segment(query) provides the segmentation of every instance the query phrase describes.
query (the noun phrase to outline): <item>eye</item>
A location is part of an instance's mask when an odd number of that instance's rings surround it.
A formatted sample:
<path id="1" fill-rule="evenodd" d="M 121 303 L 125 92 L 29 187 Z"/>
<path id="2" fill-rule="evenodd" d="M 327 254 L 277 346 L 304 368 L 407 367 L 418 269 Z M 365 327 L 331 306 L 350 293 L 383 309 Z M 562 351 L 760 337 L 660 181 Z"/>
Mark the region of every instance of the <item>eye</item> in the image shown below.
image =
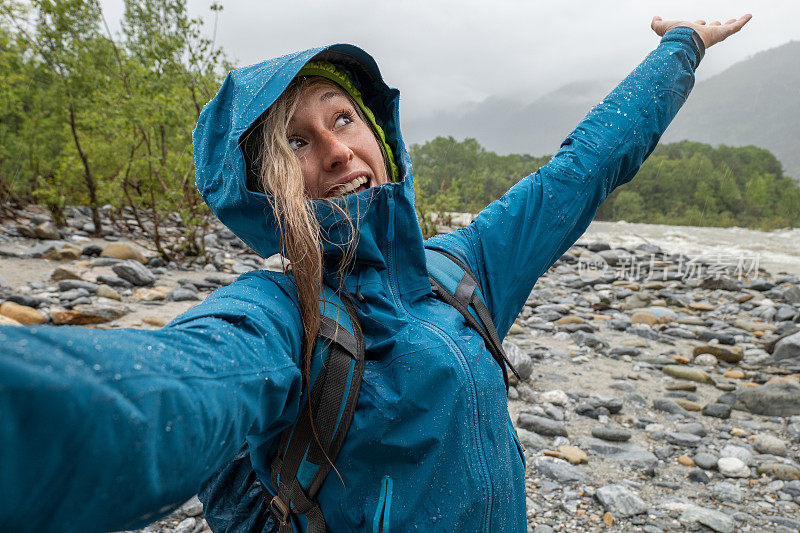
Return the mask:
<path id="1" fill-rule="evenodd" d="M 306 145 L 306 142 L 304 141 L 300 138 L 296 137 L 293 137 L 288 139 L 288 143 L 290 147 L 293 151 L 295 151 L 301 148 Z"/>
<path id="2" fill-rule="evenodd" d="M 352 115 L 351 111 L 343 111 L 338 114 L 334 123 L 334 127 L 341 127 L 353 122 Z"/>

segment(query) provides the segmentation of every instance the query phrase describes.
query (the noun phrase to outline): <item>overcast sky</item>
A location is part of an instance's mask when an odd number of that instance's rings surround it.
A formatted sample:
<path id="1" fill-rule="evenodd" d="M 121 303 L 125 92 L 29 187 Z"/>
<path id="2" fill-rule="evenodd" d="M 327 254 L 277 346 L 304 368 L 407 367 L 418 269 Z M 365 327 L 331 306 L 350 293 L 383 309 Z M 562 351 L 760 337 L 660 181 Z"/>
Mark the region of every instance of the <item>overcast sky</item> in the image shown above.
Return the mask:
<path id="1" fill-rule="evenodd" d="M 655 14 L 665 19 L 728 19 L 751 13 L 755 16 L 742 32 L 709 49 L 697 75 L 700 81 L 755 53 L 800 38 L 800 1 L 796 0 L 671 0 L 667 1 L 627 0 L 572 0 L 566 2 L 523 0 L 370 0 L 320 0 L 316 1 L 222 0 L 224 9 L 217 21 L 216 41 L 239 66 L 294 51 L 336 42 L 348 42 L 361 46 L 375 57 L 388 84 L 401 89 L 403 118 L 409 119 L 438 108 L 450 108 L 464 102 L 482 100 L 491 96 L 511 96 L 527 102 L 566 83 L 586 79 L 622 79 L 659 41 L 648 25 Z M 209 0 L 188 0 L 190 12 L 205 18 L 209 35 L 214 25 Z M 112 25 L 117 24 L 122 12 L 122 0 L 102 0 L 105 12 Z"/>

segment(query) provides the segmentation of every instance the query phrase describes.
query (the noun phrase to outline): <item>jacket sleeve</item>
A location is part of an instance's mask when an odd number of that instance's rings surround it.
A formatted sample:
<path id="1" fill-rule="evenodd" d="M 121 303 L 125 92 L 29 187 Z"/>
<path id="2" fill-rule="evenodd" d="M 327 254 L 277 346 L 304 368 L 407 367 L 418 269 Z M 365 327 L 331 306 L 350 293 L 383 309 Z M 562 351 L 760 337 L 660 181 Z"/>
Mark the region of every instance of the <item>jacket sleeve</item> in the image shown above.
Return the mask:
<path id="1" fill-rule="evenodd" d="M 693 29 L 680 26 L 667 32 L 656 49 L 604 99 L 594 108 L 562 143 L 560 149 L 546 166 L 514 185 L 503 197 L 487 206 L 470 225 L 455 232 L 430 239 L 426 245 L 454 253 L 462 258 L 478 277 L 500 337 L 505 336 L 537 280 L 585 231 L 602 202 L 618 186 L 632 179 L 686 99 L 694 83 L 694 72 L 700 60 L 700 51 L 692 38 Z"/>
<path id="2" fill-rule="evenodd" d="M 194 495 L 202 482 L 239 450 L 248 433 L 276 433 L 294 421 L 300 403 L 301 379 L 298 364 L 301 342 L 301 329 L 295 303 L 265 271 L 242 276 L 235 283 L 212 293 L 205 301 L 160 330 L 102 330 L 74 327 L 0 327 L 0 495 L 0 531 L 64 531 L 105 531 L 143 527 Z"/>

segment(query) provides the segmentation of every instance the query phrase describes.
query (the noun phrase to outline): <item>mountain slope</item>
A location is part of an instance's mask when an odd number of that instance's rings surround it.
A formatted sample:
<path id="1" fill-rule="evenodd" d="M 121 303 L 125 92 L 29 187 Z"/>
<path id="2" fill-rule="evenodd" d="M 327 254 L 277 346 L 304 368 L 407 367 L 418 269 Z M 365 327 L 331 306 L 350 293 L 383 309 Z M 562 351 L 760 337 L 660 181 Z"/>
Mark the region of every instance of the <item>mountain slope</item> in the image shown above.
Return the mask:
<path id="1" fill-rule="evenodd" d="M 662 142 L 672 142 L 685 139 L 717 145 L 724 144 L 732 146 L 755 145 L 772 151 L 783 164 L 785 174 L 800 181 L 800 42 L 792 41 L 782 46 L 761 52 L 696 85 L 686 104 L 665 133 Z M 618 80 L 610 81 L 585 81 L 568 84 L 528 104 L 510 99 L 493 97 L 479 103 L 465 105 L 460 109 L 436 113 L 421 120 L 409 121 L 403 125 L 407 141 L 420 143 L 440 135 L 451 135 L 457 138 L 474 137 L 487 149 L 502 154 L 514 153 L 545 154 L 554 153 L 563 139 L 591 108 L 607 94 Z"/>

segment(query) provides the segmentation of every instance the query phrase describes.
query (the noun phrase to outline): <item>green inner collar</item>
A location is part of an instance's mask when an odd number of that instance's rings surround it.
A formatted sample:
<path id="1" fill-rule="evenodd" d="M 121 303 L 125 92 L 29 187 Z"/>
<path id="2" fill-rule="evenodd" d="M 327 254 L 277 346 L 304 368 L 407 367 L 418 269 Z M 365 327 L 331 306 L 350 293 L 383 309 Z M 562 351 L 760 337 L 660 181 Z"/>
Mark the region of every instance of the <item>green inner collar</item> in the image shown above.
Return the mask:
<path id="1" fill-rule="evenodd" d="M 328 61 L 310 61 L 300 71 L 297 76 L 320 76 L 334 82 L 347 92 L 357 104 L 367 120 L 380 146 L 387 164 L 389 177 L 392 182 L 397 182 L 399 178 L 399 170 L 395 162 L 394 154 L 386 140 L 385 132 L 377 122 L 373 112 L 363 101 L 360 91 L 356 88 L 349 76 L 341 69 Z"/>

